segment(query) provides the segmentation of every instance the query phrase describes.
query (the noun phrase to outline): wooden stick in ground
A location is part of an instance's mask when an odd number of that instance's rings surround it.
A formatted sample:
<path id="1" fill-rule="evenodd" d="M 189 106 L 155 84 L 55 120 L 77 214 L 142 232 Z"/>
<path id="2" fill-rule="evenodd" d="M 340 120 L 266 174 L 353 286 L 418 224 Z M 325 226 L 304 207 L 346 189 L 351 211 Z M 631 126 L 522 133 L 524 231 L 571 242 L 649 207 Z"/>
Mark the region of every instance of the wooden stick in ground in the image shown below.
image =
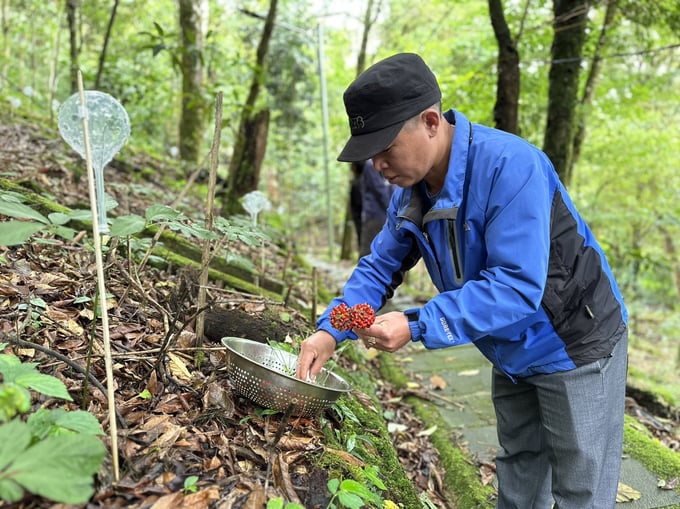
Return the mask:
<path id="1" fill-rule="evenodd" d="M 316 267 L 313 267 L 312 272 L 312 301 L 310 321 L 312 324 L 316 324 L 317 306 L 317 291 L 318 293 L 317 271 Z"/>
<path id="2" fill-rule="evenodd" d="M 78 85 L 80 97 L 81 115 L 83 130 L 83 140 L 89 187 L 89 193 L 93 225 L 93 238 L 96 264 L 100 311 L 102 326 L 107 386 L 107 395 L 109 415 L 109 431 L 111 443 L 111 449 L 114 481 L 119 482 L 119 470 L 116 412 L 114 386 L 108 317 L 106 303 L 106 288 L 104 276 L 104 270 L 98 219 L 94 173 L 89 136 L 89 128 L 85 95 L 82 79 L 82 72 L 78 70 Z"/>
<path id="3" fill-rule="evenodd" d="M 214 134 L 211 152 L 209 181 L 205 222 L 206 230 L 212 233 L 213 227 L 213 213 L 215 192 L 217 180 L 217 170 L 219 163 L 219 150 L 221 133 L 222 115 L 222 92 L 219 92 L 217 96 Z M 204 309 L 206 301 L 206 289 L 208 284 L 209 274 L 209 266 L 212 258 L 211 239 L 204 239 L 203 246 L 197 305 L 197 309 Z M 196 326 L 196 346 L 202 346 L 205 317 L 204 313 L 200 313 L 197 317 Z"/>

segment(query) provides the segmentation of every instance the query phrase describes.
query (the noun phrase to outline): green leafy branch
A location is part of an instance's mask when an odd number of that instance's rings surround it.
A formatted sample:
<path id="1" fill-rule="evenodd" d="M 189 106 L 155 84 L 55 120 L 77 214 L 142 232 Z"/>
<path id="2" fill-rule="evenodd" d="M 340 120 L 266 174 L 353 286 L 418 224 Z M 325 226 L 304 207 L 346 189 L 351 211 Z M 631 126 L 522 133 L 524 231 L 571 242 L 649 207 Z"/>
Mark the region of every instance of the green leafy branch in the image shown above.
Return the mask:
<path id="1" fill-rule="evenodd" d="M 205 240 L 218 241 L 225 245 L 231 242 L 238 242 L 254 248 L 270 238 L 262 228 L 252 225 L 247 218 L 238 216 L 227 218 L 217 217 L 213 226 L 214 231 L 208 231 L 204 225 L 167 205 L 153 204 L 145 210 L 144 216 L 132 214 L 115 217 L 111 220 L 110 237 L 132 238 L 151 226 L 164 227 L 185 237 Z M 13 219 L 0 223 L 0 245 L 7 246 L 21 245 L 40 232 L 46 232 L 69 241 L 75 237 L 76 230 L 66 225 L 71 221 L 92 222 L 91 210 L 82 209 L 65 212 L 52 212 L 46 216 L 23 203 L 24 197 L 18 193 L 3 191 L 0 195 L 0 214 Z M 231 254 L 229 250 L 225 250 L 227 262 L 236 263 L 248 269 L 254 269 L 253 263 L 244 258 Z M 116 201 L 107 196 L 106 209 L 111 210 L 117 206 Z M 48 238 L 35 238 L 35 242 L 50 243 Z"/>
<path id="2" fill-rule="evenodd" d="M 67 227 L 67 223 L 73 220 L 86 220 L 91 219 L 91 212 L 87 210 L 75 210 L 68 213 L 52 212 L 47 217 L 21 202 L 22 198 L 18 193 L 4 192 L 0 196 L 0 215 L 4 215 L 14 219 L 8 221 L 0 222 L 0 245 L 9 246 L 22 244 L 38 232 L 46 230 L 56 236 L 69 240 L 73 239 L 76 232 L 73 228 Z M 49 242 L 49 241 L 37 238 L 37 242 Z"/>
<path id="3" fill-rule="evenodd" d="M 327 509 L 336 509 L 340 508 L 355 509 L 359 509 L 365 507 L 383 507 L 383 500 L 381 496 L 372 489 L 374 488 L 383 491 L 387 488 L 380 478 L 378 468 L 374 466 L 368 465 L 363 470 L 365 482 L 369 485 L 368 487 L 358 481 L 351 479 L 346 479 L 341 481 L 337 479 L 331 479 L 327 482 L 327 486 L 332 496 Z"/>

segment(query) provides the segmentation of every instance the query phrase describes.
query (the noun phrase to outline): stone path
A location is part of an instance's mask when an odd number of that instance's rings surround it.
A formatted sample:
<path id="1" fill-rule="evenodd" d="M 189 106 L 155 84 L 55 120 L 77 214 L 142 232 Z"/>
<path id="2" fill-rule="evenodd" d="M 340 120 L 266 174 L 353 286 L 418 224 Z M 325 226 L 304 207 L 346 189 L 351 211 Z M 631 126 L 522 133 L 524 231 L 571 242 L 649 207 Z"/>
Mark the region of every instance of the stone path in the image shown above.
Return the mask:
<path id="1" fill-rule="evenodd" d="M 424 385 L 434 375 L 442 377 L 446 383 L 446 388 L 436 392 L 443 397 L 441 401 L 451 401 L 437 405 L 444 421 L 450 424 L 451 430 L 462 437 L 471 453 L 480 461 L 493 462 L 498 446 L 495 430 L 495 419 L 490 394 L 491 367 L 488 361 L 471 345 L 438 350 L 427 350 L 418 344 L 396 353 L 405 369 L 414 375 L 422 377 Z M 633 488 L 641 493 L 639 500 L 616 504 L 617 509 L 653 509 L 675 507 L 680 507 L 680 496 L 675 491 L 658 489 L 657 484 L 657 477 L 636 460 L 628 457 L 623 460 L 621 482 Z"/>

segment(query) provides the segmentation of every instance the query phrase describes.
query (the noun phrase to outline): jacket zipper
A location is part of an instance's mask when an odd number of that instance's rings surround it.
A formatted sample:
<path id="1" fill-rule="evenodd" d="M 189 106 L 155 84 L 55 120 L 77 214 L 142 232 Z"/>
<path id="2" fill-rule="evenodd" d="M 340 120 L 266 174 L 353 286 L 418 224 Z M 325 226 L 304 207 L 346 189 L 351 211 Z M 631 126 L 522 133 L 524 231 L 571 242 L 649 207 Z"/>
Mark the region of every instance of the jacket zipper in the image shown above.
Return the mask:
<path id="1" fill-rule="evenodd" d="M 462 266 L 460 254 L 460 245 L 456 225 L 456 218 L 447 221 L 447 225 L 451 256 L 453 269 L 454 269 L 454 278 L 457 285 L 461 286 L 463 283 Z"/>

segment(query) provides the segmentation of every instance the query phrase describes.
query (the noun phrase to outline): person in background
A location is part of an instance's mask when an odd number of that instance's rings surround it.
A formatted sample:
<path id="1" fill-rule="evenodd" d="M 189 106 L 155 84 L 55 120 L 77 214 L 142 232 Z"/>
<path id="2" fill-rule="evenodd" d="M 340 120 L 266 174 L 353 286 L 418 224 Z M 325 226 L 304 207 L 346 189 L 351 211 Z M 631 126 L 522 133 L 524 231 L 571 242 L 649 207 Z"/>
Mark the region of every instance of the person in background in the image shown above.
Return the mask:
<path id="1" fill-rule="evenodd" d="M 355 338 L 378 350 L 393 352 L 413 341 L 431 350 L 473 343 L 492 364 L 492 394 L 500 449 L 495 463 L 498 482 L 497 509 L 571 509 L 614 509 L 622 456 L 623 424 L 627 361 L 627 311 L 604 252 L 570 198 L 546 154 L 518 136 L 474 123 L 456 109 L 442 113 L 440 88 L 432 71 L 416 53 L 400 53 L 374 64 L 355 79 L 343 93 L 351 134 L 338 159 L 349 162 L 371 159 L 376 169 L 397 188 L 390 203 L 385 224 L 374 240 L 370 254 L 361 258 L 344 286 L 341 296 L 333 300 L 317 322 L 317 330 L 301 343 L 296 375 L 302 380 L 313 380 L 341 341 Z M 341 303 L 351 307 L 364 302 L 379 311 L 403 280 L 404 274 L 421 259 L 438 291 L 422 307 L 380 314 L 369 328 L 338 331 L 331 325 L 330 312 Z"/>
<path id="2" fill-rule="evenodd" d="M 357 238 L 357 246 L 360 246 L 361 239 L 362 217 L 362 194 L 363 181 L 362 177 L 363 167 L 363 162 L 352 162 L 351 164 L 352 178 L 350 186 L 350 208 L 353 224 L 354 225 Z"/>
<path id="3" fill-rule="evenodd" d="M 391 197 L 396 186 L 389 183 L 375 168 L 372 161 L 369 159 L 363 163 L 363 169 L 361 174 L 362 184 L 361 230 L 359 236 L 359 257 L 362 257 L 370 253 L 371 248 L 371 244 L 374 238 L 382 228 L 386 219 L 386 211 Z"/>

